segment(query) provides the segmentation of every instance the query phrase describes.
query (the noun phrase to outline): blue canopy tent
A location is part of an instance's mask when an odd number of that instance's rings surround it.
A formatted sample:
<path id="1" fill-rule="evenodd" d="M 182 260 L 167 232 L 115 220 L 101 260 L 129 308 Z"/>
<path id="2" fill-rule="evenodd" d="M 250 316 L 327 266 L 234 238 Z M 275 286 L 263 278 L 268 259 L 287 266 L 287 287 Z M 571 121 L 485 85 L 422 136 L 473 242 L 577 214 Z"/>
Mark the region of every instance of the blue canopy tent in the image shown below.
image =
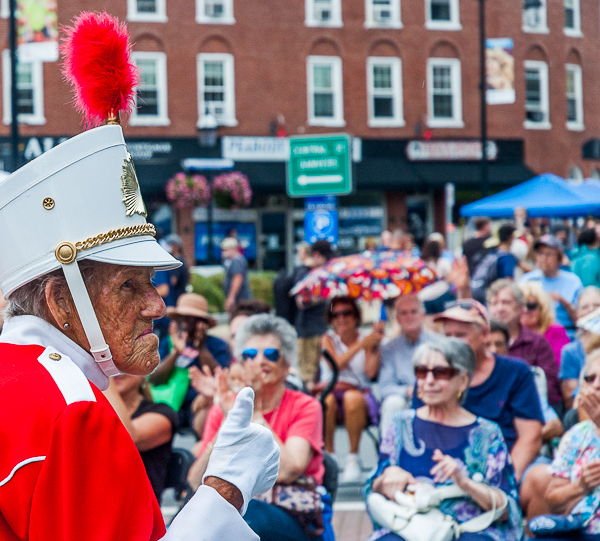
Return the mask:
<path id="1" fill-rule="evenodd" d="M 460 212 L 462 216 L 486 216 L 492 218 L 505 218 L 513 216 L 514 209 L 519 207 L 526 208 L 529 217 L 570 217 L 600 214 L 600 190 L 597 186 L 587 185 L 574 186 L 558 176 L 549 173 L 545 173 L 501 192 L 461 207 Z"/>

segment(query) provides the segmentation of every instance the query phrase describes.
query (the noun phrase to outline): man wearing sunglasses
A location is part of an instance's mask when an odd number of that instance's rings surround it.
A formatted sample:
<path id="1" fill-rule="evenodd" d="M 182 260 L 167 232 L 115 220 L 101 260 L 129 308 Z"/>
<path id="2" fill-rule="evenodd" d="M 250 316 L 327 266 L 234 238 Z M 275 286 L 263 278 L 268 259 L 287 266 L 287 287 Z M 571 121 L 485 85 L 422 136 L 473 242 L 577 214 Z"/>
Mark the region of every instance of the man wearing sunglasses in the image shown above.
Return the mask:
<path id="1" fill-rule="evenodd" d="M 525 308 L 525 297 L 519 286 L 511 279 L 502 279 L 494 282 L 488 289 L 486 298 L 491 317 L 503 322 L 508 326 L 510 337 L 508 351 L 509 355 L 523 360 L 531 366 L 536 366 L 542 369 L 546 376 L 547 386 L 548 402 L 560 413 L 562 409 L 562 399 L 558 377 L 558 369 L 552 347 L 545 337 L 521 324 L 520 320 Z"/>
<path id="2" fill-rule="evenodd" d="M 462 339 L 473 349 L 476 362 L 476 370 L 470 384 L 464 406 L 471 413 L 496 422 L 500 427 L 511 454 L 517 481 L 521 481 L 525 470 L 540 452 L 542 442 L 541 433 L 544 418 L 542 414 L 534 379 L 529 366 L 521 360 L 492 354 L 486 349 L 486 342 L 490 327 L 489 319 L 486 308 L 474 299 L 463 299 L 454 303 L 433 319 L 442 323 L 445 336 Z M 413 393 L 413 408 L 418 408 L 423 404 Z"/>

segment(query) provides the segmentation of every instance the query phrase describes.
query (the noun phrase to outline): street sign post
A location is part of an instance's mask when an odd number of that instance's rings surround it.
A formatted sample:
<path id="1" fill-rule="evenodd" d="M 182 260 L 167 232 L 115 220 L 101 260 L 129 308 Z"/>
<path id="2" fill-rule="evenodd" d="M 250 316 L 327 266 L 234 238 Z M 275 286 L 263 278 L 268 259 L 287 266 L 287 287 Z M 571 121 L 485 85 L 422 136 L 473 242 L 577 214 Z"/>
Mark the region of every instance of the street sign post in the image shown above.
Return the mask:
<path id="1" fill-rule="evenodd" d="M 333 194 L 338 195 L 346 195 L 352 192 L 352 170 L 350 157 L 351 143 L 350 135 L 345 134 L 330 135 L 290 138 L 290 158 L 287 164 L 287 175 L 288 179 L 287 188 L 288 195 L 292 197 L 302 197 Z"/>
<path id="2" fill-rule="evenodd" d="M 335 196 L 318 196 L 314 197 L 306 197 L 305 202 L 304 231 L 304 240 L 311 244 L 323 238 L 332 244 L 337 244 L 339 237 L 337 202 Z"/>

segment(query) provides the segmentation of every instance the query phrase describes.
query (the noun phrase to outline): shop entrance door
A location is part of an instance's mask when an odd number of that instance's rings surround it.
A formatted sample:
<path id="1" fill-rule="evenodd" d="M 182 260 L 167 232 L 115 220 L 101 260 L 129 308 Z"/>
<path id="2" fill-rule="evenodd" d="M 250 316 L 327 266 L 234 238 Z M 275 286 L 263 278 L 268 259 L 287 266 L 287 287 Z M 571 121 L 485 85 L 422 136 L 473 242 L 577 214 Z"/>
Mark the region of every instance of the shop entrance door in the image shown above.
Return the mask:
<path id="1" fill-rule="evenodd" d="M 262 211 L 260 219 L 260 252 L 259 256 L 262 270 L 278 271 L 286 266 L 287 215 L 287 211 Z"/>

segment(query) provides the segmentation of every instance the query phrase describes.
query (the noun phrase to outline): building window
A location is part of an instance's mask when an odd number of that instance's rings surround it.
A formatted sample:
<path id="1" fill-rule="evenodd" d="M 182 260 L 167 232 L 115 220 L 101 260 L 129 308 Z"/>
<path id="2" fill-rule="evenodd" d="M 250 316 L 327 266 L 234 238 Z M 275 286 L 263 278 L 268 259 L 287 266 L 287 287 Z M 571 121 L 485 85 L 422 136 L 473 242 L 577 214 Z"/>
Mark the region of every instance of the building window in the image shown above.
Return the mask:
<path id="1" fill-rule="evenodd" d="M 44 115 L 43 78 L 43 62 L 17 62 L 17 95 L 18 121 L 23 124 L 36 125 L 42 125 L 46 123 Z M 12 119 L 11 110 L 11 71 L 10 50 L 4 50 L 2 54 L 3 78 L 3 120 L 5 124 L 10 124 Z"/>
<path id="2" fill-rule="evenodd" d="M 159 126 L 165 126 L 170 124 L 167 109 L 167 89 L 166 56 L 163 52 L 132 52 L 132 59 L 140 72 L 140 85 L 136 92 L 135 108 L 130 119 L 130 125 Z"/>
<path id="3" fill-rule="evenodd" d="M 580 6 L 580 0 L 564 0 L 565 18 L 564 33 L 570 36 L 581 37 L 581 29 Z"/>
<path id="4" fill-rule="evenodd" d="M 461 30 L 459 11 L 459 0 L 425 0 L 426 16 L 425 26 L 429 29 L 454 30 Z"/>
<path id="5" fill-rule="evenodd" d="M 400 14 L 400 0 L 365 0 L 365 28 L 402 28 Z"/>
<path id="6" fill-rule="evenodd" d="M 197 126 L 203 126 L 212 116 L 218 125 L 229 126 L 236 126 L 238 123 L 236 119 L 235 102 L 234 59 L 231 54 L 221 53 L 202 53 L 197 56 L 198 84 L 198 103 L 199 117 Z"/>
<path id="7" fill-rule="evenodd" d="M 549 112 L 548 73 L 548 67 L 545 62 L 535 61 L 525 61 L 525 125 L 526 128 L 537 129 L 550 129 Z"/>
<path id="8" fill-rule="evenodd" d="M 167 22 L 168 20 L 166 13 L 166 0 L 127 0 L 127 19 L 131 21 L 146 22 Z"/>
<path id="9" fill-rule="evenodd" d="M 523 30 L 527 32 L 548 33 L 549 31 L 547 23 L 546 0 L 523 0 Z"/>
<path id="10" fill-rule="evenodd" d="M 345 125 L 343 113 L 343 98 L 342 65 L 341 58 L 332 56 L 309 56 L 307 62 L 308 110 L 308 125 L 339 127 Z"/>
<path id="11" fill-rule="evenodd" d="M 582 171 L 580 167 L 576 166 L 574 166 L 570 169 L 569 173 L 569 177 L 568 178 L 571 183 L 577 185 L 582 183 L 584 179 L 584 176 Z"/>
<path id="12" fill-rule="evenodd" d="M 427 63 L 428 117 L 428 127 L 463 127 L 462 111 L 461 68 L 460 59 L 430 58 Z"/>
<path id="13" fill-rule="evenodd" d="M 582 71 L 580 65 L 566 64 L 566 87 L 567 109 L 567 128 L 574 130 L 583 130 L 583 101 L 582 78 Z"/>
<path id="14" fill-rule="evenodd" d="M 342 25 L 341 6 L 341 0 L 305 0 L 305 24 L 312 27 L 318 26 L 341 27 Z"/>
<path id="15" fill-rule="evenodd" d="M 395 127 L 404 126 L 402 96 L 401 63 L 400 58 L 384 57 L 368 57 L 367 62 L 367 78 L 369 119 L 368 124 L 372 127 Z"/>
<path id="16" fill-rule="evenodd" d="M 196 22 L 204 24 L 234 24 L 235 22 L 233 11 L 233 0 L 196 0 Z"/>
<path id="17" fill-rule="evenodd" d="M 9 0 L 0 0 L 0 18 L 9 18 L 10 14 L 9 4 Z"/>

